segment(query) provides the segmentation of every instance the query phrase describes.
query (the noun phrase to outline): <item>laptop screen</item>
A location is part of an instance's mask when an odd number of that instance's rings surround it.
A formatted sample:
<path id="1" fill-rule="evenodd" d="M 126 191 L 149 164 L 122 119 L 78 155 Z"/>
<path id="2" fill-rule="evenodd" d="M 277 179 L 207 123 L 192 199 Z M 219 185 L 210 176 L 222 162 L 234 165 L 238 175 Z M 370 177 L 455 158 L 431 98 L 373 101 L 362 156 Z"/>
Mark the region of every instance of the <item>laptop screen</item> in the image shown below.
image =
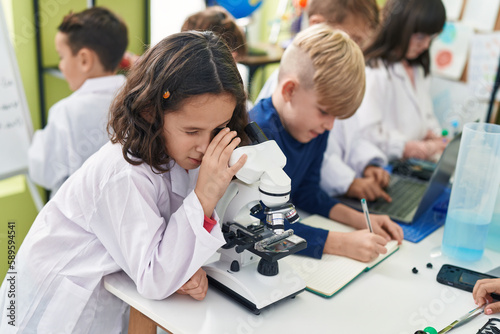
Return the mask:
<path id="1" fill-rule="evenodd" d="M 426 191 L 424 194 L 413 219 L 414 221 L 421 216 L 426 211 L 434 205 L 436 201 L 446 188 L 448 187 L 450 179 L 455 170 L 460 146 L 461 133 L 453 138 L 448 144 L 443 152 L 430 180 Z"/>

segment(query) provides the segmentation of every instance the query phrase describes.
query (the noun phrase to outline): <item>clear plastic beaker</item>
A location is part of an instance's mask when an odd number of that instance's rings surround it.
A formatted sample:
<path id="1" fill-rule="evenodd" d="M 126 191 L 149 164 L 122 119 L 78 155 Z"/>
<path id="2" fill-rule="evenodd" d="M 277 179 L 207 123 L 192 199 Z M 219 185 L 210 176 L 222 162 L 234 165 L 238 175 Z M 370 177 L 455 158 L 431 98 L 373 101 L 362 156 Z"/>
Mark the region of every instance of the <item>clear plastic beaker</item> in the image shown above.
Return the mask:
<path id="1" fill-rule="evenodd" d="M 453 183 L 443 237 L 442 250 L 445 255 L 464 261 L 477 261 L 482 257 L 500 183 L 500 125 L 481 123 L 469 123 L 464 126 Z"/>
<path id="2" fill-rule="evenodd" d="M 495 206 L 493 212 L 492 218 L 490 224 L 487 238 L 486 247 L 490 249 L 495 251 L 500 252 L 500 188 L 497 193 Z"/>

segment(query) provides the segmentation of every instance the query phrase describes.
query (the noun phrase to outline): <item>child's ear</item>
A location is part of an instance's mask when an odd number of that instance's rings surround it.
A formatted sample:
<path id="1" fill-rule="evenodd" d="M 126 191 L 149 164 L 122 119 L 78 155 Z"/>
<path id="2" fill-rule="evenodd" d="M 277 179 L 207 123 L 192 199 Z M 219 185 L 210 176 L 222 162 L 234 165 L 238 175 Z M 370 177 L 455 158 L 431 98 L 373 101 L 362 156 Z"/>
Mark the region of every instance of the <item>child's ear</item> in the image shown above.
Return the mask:
<path id="1" fill-rule="evenodd" d="M 78 59 L 81 70 L 86 73 L 90 72 L 93 68 L 95 61 L 96 53 L 91 50 L 87 48 L 83 48 L 78 51 Z"/>
<path id="2" fill-rule="evenodd" d="M 284 82 L 282 86 L 282 92 L 283 100 L 286 102 L 290 102 L 290 101 L 298 86 L 296 81 L 294 80 L 289 79 Z"/>

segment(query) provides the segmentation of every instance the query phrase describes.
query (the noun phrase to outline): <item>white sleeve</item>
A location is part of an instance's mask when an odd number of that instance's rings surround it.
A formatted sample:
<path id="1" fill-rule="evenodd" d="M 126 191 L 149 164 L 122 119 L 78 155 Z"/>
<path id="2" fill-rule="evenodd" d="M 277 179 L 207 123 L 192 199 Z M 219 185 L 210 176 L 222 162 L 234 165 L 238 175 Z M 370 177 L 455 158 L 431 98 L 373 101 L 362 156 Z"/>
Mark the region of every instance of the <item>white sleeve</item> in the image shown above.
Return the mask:
<path id="1" fill-rule="evenodd" d="M 249 75 L 249 71 L 248 66 L 238 63 L 236 64 L 244 85 L 244 89 L 248 96 L 248 91 Z"/>
<path id="2" fill-rule="evenodd" d="M 343 134 L 343 128 L 334 124 L 333 130 L 329 134 L 327 147 L 325 151 L 320 173 L 320 186 L 329 196 L 337 196 L 346 194 L 355 176 L 355 171 L 347 164 L 343 160 L 345 144 L 342 140 Z"/>
<path id="3" fill-rule="evenodd" d="M 278 84 L 278 79 L 279 69 L 276 69 L 269 77 L 259 93 L 255 101 L 255 105 L 256 104 L 262 99 L 266 99 L 265 98 L 271 97 Z"/>
<path id="4" fill-rule="evenodd" d="M 330 196 L 338 196 L 346 194 L 355 177 L 355 171 L 345 164 L 339 156 L 335 155 L 325 156 L 321 167 L 320 184 L 321 188 Z"/>
<path id="5" fill-rule="evenodd" d="M 339 152 L 343 152 L 341 155 L 343 160 L 355 173 L 355 177 L 362 177 L 365 169 L 369 164 L 374 164 L 380 166 L 387 164 L 387 159 L 383 152 L 375 145 L 361 136 L 358 117 L 358 113 L 350 117 L 351 118 L 336 121 L 330 136 L 333 138 L 329 139 L 329 145 L 336 145 L 342 147 L 335 149 Z M 335 139 L 335 143 L 331 142 Z"/>
<path id="6" fill-rule="evenodd" d="M 382 167 L 388 164 L 388 160 L 384 153 L 376 146 L 367 140 L 359 138 L 353 143 L 351 155 L 350 153 L 348 164 L 354 169 L 357 177 L 362 177 L 363 173 L 367 166 L 371 164 L 376 165 Z"/>
<path id="7" fill-rule="evenodd" d="M 204 214 L 203 209 L 195 193 L 191 191 L 183 201 L 180 207 L 168 217 L 162 217 L 158 207 L 158 190 L 146 175 L 128 170 L 113 176 L 103 188 L 100 196 L 95 201 L 96 210 L 92 218 L 90 227 L 116 262 L 134 281 L 140 294 L 149 299 L 163 299 L 177 291 L 225 242 L 219 225 L 214 226 L 210 234 L 203 227 Z"/>
<path id="8" fill-rule="evenodd" d="M 33 181 L 47 189 L 53 190 L 58 188 L 70 176 L 70 168 L 69 153 L 67 149 L 68 143 L 71 139 L 69 127 L 65 119 L 65 111 L 61 104 L 56 104 L 50 109 L 48 122 L 44 129 L 36 131 L 34 135 L 28 151 L 28 161 L 29 175 Z"/>
<path id="9" fill-rule="evenodd" d="M 434 111 L 434 108 L 432 100 L 431 87 L 431 79 L 429 74 L 428 76 L 424 78 L 423 88 L 426 93 L 425 97 L 425 101 L 423 101 L 425 107 L 424 112 L 426 131 L 431 130 L 435 135 L 442 136 L 442 127 L 439 122 Z M 423 78 L 423 75 L 423 70 L 420 70 L 421 74 Z"/>
<path id="10" fill-rule="evenodd" d="M 381 149 L 382 151 L 389 159 L 393 157 L 402 157 L 406 140 L 402 134 L 395 130 L 390 130 L 385 126 L 384 119 L 399 111 L 393 110 L 398 106 L 391 106 L 391 99 L 389 95 L 391 92 L 389 81 L 391 80 L 382 64 L 379 67 L 374 69 L 367 67 L 366 76 L 366 90 L 364 98 L 360 107 L 357 111 L 357 117 L 359 121 L 360 132 L 364 138 L 371 142 Z"/>

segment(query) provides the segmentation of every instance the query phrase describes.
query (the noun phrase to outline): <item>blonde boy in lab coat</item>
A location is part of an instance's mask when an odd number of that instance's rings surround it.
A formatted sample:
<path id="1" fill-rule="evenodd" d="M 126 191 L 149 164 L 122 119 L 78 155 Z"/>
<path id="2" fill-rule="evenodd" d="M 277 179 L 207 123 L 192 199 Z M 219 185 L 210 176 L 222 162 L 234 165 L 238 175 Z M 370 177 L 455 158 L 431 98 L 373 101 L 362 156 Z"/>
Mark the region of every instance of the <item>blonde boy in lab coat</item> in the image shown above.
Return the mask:
<path id="1" fill-rule="evenodd" d="M 360 137 L 359 132 L 355 128 L 358 122 L 355 114 L 349 118 L 336 121 L 330 135 L 321 170 L 321 186 L 324 191 L 331 196 L 346 195 L 350 197 L 363 198 L 374 200 L 380 197 L 390 201 L 390 196 L 382 189 L 389 183 L 389 174 L 380 167 L 387 163 L 387 158 L 376 146 Z M 368 41 L 373 31 L 379 24 L 379 11 L 375 0 L 349 0 L 345 1 L 333 0 L 310 0 L 307 5 L 307 13 L 310 25 L 321 23 L 326 23 L 334 28 L 344 30 L 360 47 Z M 278 69 L 269 77 L 256 100 L 256 104 L 262 99 L 271 96 L 278 83 Z"/>

